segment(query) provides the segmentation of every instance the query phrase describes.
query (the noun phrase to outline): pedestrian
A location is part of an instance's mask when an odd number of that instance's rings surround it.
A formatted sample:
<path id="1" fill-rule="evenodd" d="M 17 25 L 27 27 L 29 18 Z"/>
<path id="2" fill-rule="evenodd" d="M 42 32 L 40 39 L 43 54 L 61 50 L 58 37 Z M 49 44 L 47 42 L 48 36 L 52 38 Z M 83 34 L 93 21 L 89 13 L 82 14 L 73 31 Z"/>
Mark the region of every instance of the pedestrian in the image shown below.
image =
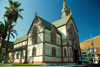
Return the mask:
<path id="1" fill-rule="evenodd" d="M 82 63 L 81 58 L 80 56 L 79 58 L 79 64 L 81 64 Z"/>

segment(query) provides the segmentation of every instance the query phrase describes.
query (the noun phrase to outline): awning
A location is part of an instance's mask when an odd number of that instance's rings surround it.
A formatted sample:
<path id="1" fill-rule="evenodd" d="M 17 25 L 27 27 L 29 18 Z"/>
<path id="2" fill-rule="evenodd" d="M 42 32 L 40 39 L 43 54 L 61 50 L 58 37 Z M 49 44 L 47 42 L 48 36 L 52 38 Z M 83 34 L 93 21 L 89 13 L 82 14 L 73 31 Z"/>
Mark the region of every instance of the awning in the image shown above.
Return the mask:
<path id="1" fill-rule="evenodd" d="M 13 49 L 8 51 L 9 52 L 18 51 L 26 48 L 26 46 L 27 45 L 16 48 Z"/>
<path id="2" fill-rule="evenodd" d="M 82 62 L 85 61 L 89 61 L 87 60 L 82 60 Z"/>

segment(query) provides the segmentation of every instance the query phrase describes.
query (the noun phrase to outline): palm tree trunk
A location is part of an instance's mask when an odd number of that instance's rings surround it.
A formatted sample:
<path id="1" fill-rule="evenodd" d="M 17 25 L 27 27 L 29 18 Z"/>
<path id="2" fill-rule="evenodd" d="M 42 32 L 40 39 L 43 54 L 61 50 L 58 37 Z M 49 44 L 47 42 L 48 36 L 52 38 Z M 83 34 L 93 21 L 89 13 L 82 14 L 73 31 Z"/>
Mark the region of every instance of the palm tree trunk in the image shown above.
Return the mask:
<path id="1" fill-rule="evenodd" d="M 8 61 L 7 62 L 8 58 L 7 60 L 8 55 L 8 48 L 9 42 L 10 34 L 10 30 L 9 33 L 7 42 L 6 53 L 6 64 Z"/>
<path id="2" fill-rule="evenodd" d="M 7 61 L 8 59 L 7 60 L 8 55 L 7 57 L 8 53 L 8 49 L 9 43 L 10 34 L 12 22 L 11 20 L 10 28 L 8 36 L 7 44 L 6 51 L 6 58 L 5 56 L 6 62 L 5 63 L 9 62 Z M 8 21 L 9 21 L 9 20 L 8 19 Z"/>
<path id="3" fill-rule="evenodd" d="M 2 49 L 4 42 L 5 39 L 3 39 L 1 45 L 0 53 L 0 57 L 1 57 L 2 51 Z"/>

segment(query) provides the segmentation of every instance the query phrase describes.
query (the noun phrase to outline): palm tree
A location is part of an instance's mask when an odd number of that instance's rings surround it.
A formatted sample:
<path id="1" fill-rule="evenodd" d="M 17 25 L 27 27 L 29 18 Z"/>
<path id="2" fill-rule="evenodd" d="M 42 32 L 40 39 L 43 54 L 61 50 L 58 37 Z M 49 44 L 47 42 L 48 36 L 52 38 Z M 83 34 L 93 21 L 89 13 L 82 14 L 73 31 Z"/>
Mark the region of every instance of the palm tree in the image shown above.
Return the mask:
<path id="1" fill-rule="evenodd" d="M 8 22 L 9 20 L 12 25 L 12 22 L 16 22 L 19 16 L 22 20 L 23 18 L 20 14 L 23 10 L 24 9 L 19 9 L 19 8 L 21 4 L 21 3 L 15 1 L 14 3 L 12 0 L 9 0 L 10 7 L 3 7 L 7 10 L 6 11 L 4 15 L 4 18 L 5 16 L 8 20 Z"/>
<path id="2" fill-rule="evenodd" d="M 11 25 L 10 27 L 10 23 L 5 20 L 4 19 L 4 23 L 0 22 L 0 37 L 2 41 L 1 45 L 0 56 L 1 56 L 2 49 L 4 41 L 8 35 L 9 30 L 11 29 L 11 34 L 13 38 L 15 38 L 13 33 L 15 33 L 17 36 L 17 31 L 12 28 L 16 25 Z"/>
<path id="3" fill-rule="evenodd" d="M 10 7 L 3 7 L 7 10 L 6 11 L 4 15 L 5 18 L 6 16 L 8 23 L 9 21 L 12 26 L 12 23 L 17 21 L 17 20 L 19 16 L 22 20 L 23 18 L 20 14 L 23 10 L 24 9 L 19 9 L 19 8 L 21 4 L 21 3 L 15 1 L 14 3 L 12 0 L 8 0 L 10 5 Z M 7 55 L 8 49 L 9 41 L 11 29 L 10 28 L 9 33 L 7 42 L 7 46 L 6 53 Z"/>

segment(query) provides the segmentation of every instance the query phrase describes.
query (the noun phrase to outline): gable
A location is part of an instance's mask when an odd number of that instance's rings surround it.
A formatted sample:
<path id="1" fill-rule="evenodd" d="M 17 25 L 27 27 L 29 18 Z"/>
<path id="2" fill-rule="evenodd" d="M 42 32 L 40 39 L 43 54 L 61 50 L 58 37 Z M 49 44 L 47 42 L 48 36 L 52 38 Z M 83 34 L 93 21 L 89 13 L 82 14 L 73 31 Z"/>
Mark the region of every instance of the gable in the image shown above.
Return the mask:
<path id="1" fill-rule="evenodd" d="M 69 30 L 71 25 L 73 26 L 76 33 L 78 33 L 78 31 L 75 23 L 72 17 L 70 17 L 70 18 L 66 25 L 67 29 L 68 30 Z"/>
<path id="2" fill-rule="evenodd" d="M 36 17 L 33 21 L 29 30 L 27 34 L 29 34 L 30 31 L 33 26 L 37 26 L 41 25 L 42 28 L 45 27 L 51 30 L 53 26 L 52 24 L 47 21 L 43 19 L 38 16 L 36 16 Z M 34 23 L 38 22 L 37 23 L 37 24 Z"/>
<path id="3" fill-rule="evenodd" d="M 33 29 L 36 28 L 37 28 L 37 33 L 38 33 L 42 31 L 43 31 L 45 26 L 40 23 L 42 22 L 38 19 L 34 19 L 32 24 L 29 30 L 28 35 L 31 36 L 32 36 Z"/>

